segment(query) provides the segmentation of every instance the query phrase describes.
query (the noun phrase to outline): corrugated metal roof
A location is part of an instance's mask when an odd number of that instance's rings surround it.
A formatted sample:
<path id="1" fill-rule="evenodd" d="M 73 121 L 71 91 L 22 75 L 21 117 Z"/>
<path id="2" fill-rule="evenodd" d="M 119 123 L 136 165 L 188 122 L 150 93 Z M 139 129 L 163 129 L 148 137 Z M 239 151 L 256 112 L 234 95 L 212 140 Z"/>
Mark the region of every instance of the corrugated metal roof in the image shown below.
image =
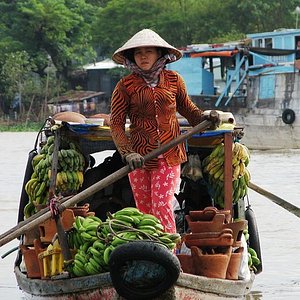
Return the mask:
<path id="1" fill-rule="evenodd" d="M 117 67 L 122 67 L 122 65 L 116 64 L 113 60 L 109 59 L 105 59 L 105 60 L 91 64 L 84 66 L 84 69 L 89 70 L 106 69 L 111 69 Z"/>
<path id="2" fill-rule="evenodd" d="M 269 37 L 277 36 L 290 35 L 300 35 L 300 29 L 286 29 L 282 28 L 284 29 L 278 29 L 271 32 L 263 32 L 259 33 L 247 34 L 247 38 L 248 37 L 252 39 L 256 38 Z"/>
<path id="3" fill-rule="evenodd" d="M 48 102 L 49 104 L 58 103 L 64 103 L 78 101 L 82 101 L 86 99 L 92 98 L 97 96 L 105 94 L 104 92 L 88 91 L 77 91 L 71 90 L 58 97 L 55 97 L 49 100 Z"/>

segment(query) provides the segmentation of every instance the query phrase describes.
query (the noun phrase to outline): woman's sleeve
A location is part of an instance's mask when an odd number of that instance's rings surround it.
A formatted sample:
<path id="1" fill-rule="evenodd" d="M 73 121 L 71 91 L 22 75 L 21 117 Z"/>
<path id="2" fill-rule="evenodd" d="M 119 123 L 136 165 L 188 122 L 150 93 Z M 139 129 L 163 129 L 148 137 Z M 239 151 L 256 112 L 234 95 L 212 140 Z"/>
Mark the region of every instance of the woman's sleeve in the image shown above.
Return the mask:
<path id="1" fill-rule="evenodd" d="M 125 127 L 127 114 L 129 107 L 129 97 L 124 86 L 120 80 L 114 90 L 112 95 L 111 106 L 110 125 L 111 131 L 111 135 L 116 146 L 121 156 L 135 151 L 131 147 L 130 141 L 126 133 Z"/>
<path id="2" fill-rule="evenodd" d="M 187 93 L 187 89 L 183 79 L 178 73 L 177 88 L 177 110 L 181 115 L 187 119 L 190 124 L 190 125 L 194 126 L 198 124 L 202 121 L 202 117 L 203 111 L 194 104 L 190 98 Z"/>

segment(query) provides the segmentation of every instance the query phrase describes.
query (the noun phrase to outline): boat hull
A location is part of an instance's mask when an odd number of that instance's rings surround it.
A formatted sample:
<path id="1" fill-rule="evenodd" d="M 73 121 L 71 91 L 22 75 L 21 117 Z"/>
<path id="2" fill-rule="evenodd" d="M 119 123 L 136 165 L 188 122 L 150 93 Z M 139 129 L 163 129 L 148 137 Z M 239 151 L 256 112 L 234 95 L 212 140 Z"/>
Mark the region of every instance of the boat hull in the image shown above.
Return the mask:
<path id="1" fill-rule="evenodd" d="M 300 79 L 299 72 L 279 72 L 272 75 L 268 75 L 252 76 L 248 79 L 246 103 L 244 108 L 238 108 L 235 115 L 237 125 L 244 127 L 244 133 L 243 142 L 250 148 L 259 150 L 264 149 L 269 149 L 273 150 L 280 149 L 300 149 L 300 108 L 299 104 L 300 90 Z M 273 95 L 269 99 L 264 98 L 260 86 L 262 80 L 270 80 L 270 76 L 275 87 L 273 91 Z M 286 113 L 293 113 L 288 118 Z M 233 105 L 232 109 L 234 110 L 238 107 Z"/>
<path id="2" fill-rule="evenodd" d="M 300 124 L 296 123 L 296 121 L 293 125 L 284 124 L 281 118 L 280 111 L 275 111 L 269 115 L 261 113 L 262 114 L 254 113 L 245 115 L 241 113 L 239 114 L 235 114 L 236 121 L 239 126 L 243 127 L 244 135 L 242 141 L 249 149 L 262 150 L 300 149 Z"/>
<path id="3" fill-rule="evenodd" d="M 107 300 L 113 300 L 122 299 L 117 293 L 112 284 L 109 273 L 105 273 L 96 275 L 67 279 L 50 280 L 30 279 L 25 274 L 21 273 L 19 268 L 15 267 L 15 273 L 18 284 L 26 299 L 43 300 L 94 300 L 98 299 Z M 254 278 L 253 274 L 249 280 L 229 280 L 217 279 L 181 273 L 174 287 L 156 300 L 201 300 L 227 299 L 243 299 L 250 291 Z"/>

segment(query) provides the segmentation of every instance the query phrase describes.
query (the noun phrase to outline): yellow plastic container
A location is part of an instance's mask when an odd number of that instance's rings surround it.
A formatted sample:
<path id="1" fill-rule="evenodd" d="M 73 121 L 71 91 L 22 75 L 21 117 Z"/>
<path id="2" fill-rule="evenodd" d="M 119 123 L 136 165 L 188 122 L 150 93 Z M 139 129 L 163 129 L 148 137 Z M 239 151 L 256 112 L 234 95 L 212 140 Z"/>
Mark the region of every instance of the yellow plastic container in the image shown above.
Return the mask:
<path id="1" fill-rule="evenodd" d="M 63 272 L 64 261 L 61 249 L 59 245 L 58 240 L 56 240 L 53 245 L 51 243 L 47 248 L 47 250 L 39 254 L 39 259 L 42 260 L 43 266 L 43 274 L 42 278 L 46 278 L 60 274 Z"/>

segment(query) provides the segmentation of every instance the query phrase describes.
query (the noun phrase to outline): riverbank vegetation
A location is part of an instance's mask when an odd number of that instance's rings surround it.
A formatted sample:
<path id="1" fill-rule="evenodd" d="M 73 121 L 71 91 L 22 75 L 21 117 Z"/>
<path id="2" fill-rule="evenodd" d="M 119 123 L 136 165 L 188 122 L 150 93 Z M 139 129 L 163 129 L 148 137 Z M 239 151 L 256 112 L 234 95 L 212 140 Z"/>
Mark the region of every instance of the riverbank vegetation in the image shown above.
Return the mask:
<path id="1" fill-rule="evenodd" d="M 28 131 L 33 132 L 37 132 L 41 129 L 42 125 L 42 123 L 36 122 L 30 122 L 26 124 L 20 123 L 6 123 L 0 122 L 0 132 L 23 132 Z"/>
<path id="2" fill-rule="evenodd" d="M 107 58 L 131 36 L 138 31 L 144 28 L 151 28 L 167 39 L 169 43 L 179 48 L 186 48 L 189 44 L 212 43 L 219 43 L 232 40 L 239 40 L 245 38 L 246 34 L 263 31 L 272 31 L 279 28 L 293 28 L 298 26 L 298 19 L 297 0 L 287 0 L 283 1 L 263 0 L 240 1 L 234 0 L 170 0 L 166 1 L 154 0 L 39 0 L 30 0 L 14 1 L 0 0 L 0 119 L 9 119 L 26 128 L 30 122 L 39 122 L 49 115 L 47 102 L 54 97 L 60 95 L 65 91 L 71 89 L 87 89 L 86 85 L 84 65 Z"/>

